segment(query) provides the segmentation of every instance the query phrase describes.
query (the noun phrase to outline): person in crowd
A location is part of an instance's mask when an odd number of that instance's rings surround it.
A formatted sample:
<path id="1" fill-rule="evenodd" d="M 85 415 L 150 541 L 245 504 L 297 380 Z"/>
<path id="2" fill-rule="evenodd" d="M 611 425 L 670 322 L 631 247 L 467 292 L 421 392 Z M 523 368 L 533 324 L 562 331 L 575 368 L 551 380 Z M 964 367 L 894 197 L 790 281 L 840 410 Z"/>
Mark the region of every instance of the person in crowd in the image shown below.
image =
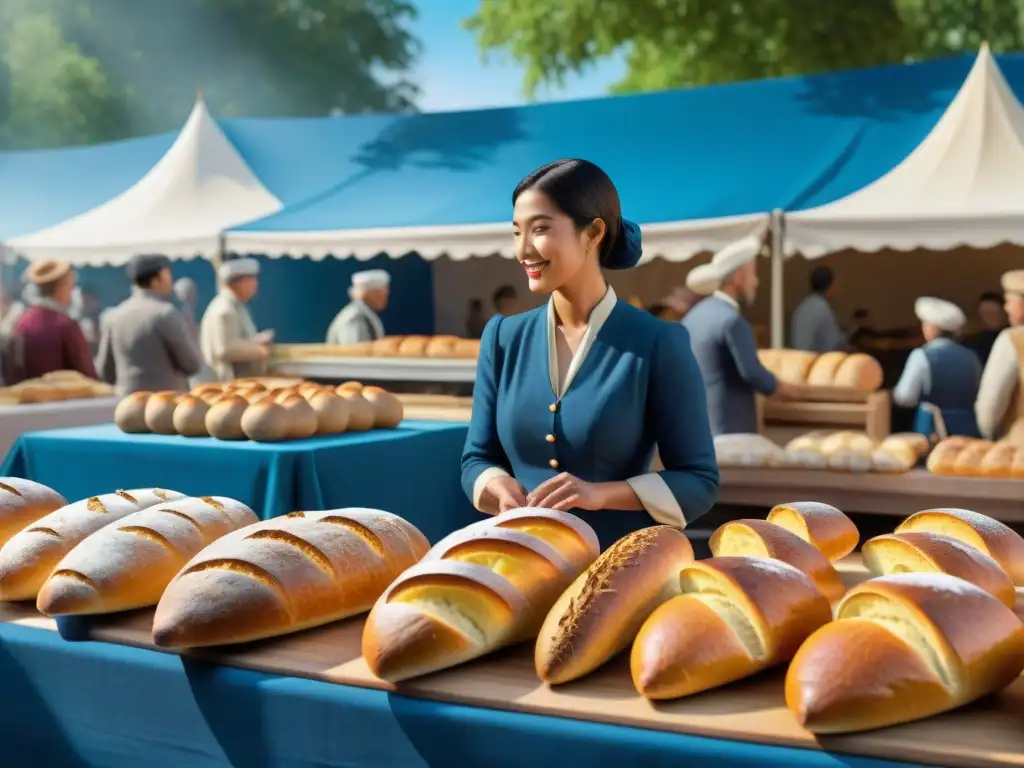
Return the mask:
<path id="1" fill-rule="evenodd" d="M 893 393 L 893 401 L 899 406 L 917 409 L 913 430 L 926 435 L 941 434 L 940 423 L 948 435 L 979 436 L 974 411 L 982 370 L 976 354 L 956 340 L 966 323 L 966 316 L 958 306 L 950 302 L 931 297 L 920 297 L 915 303 L 915 314 L 920 322 L 925 344 L 912 351 Z"/>
<path id="2" fill-rule="evenodd" d="M 976 419 L 982 436 L 990 440 L 1005 437 L 1024 448 L 1024 270 L 1014 270 L 1003 275 L 1001 282 L 1005 298 L 1004 307 L 1010 326 L 1000 332 L 992 346 L 990 355 L 984 369 L 975 406 Z"/>
<path id="3" fill-rule="evenodd" d="M 336 316 L 328 328 L 326 343 L 334 345 L 345 345 L 376 340 L 385 336 L 385 330 L 379 314 L 388 307 L 391 279 L 389 273 L 384 270 L 367 270 L 352 274 L 349 293 L 350 301 Z"/>
<path id="4" fill-rule="evenodd" d="M 986 292 L 979 299 L 977 307 L 977 314 L 982 328 L 965 339 L 966 346 L 975 352 L 983 365 L 987 362 L 996 338 L 1007 326 L 1007 317 L 1003 307 L 1004 298 L 1000 293 Z"/>
<path id="5" fill-rule="evenodd" d="M 731 244 L 715 254 L 710 263 L 693 269 L 687 276 L 687 287 L 697 293 L 710 296 L 693 307 L 681 321 L 688 331 L 706 391 L 711 428 L 714 435 L 758 432 L 755 394 L 789 396 L 790 385 L 780 381 L 762 365 L 758 357 L 753 329 L 742 313 L 742 305 L 751 306 L 755 300 L 758 284 L 756 259 L 761 249 L 761 240 L 750 236 Z"/>
<path id="6" fill-rule="evenodd" d="M 473 339 L 477 339 L 481 338 L 483 330 L 486 324 L 486 319 L 482 300 L 476 298 L 469 301 L 467 310 L 466 329 L 467 338 Z"/>
<path id="7" fill-rule="evenodd" d="M 487 323 L 480 346 L 471 420 L 462 459 L 462 482 L 465 491 L 479 511 L 490 515 L 525 506 L 572 511 L 593 526 L 605 548 L 628 532 L 659 522 L 682 528 L 708 511 L 716 500 L 719 480 L 701 377 L 692 353 L 687 332 L 678 324 L 665 323 L 617 298 L 601 270 L 635 267 L 642 253 L 640 228 L 621 217 L 619 196 L 610 178 L 598 166 L 583 160 L 560 160 L 542 167 L 525 177 L 513 191 L 513 229 L 516 257 L 525 270 L 531 293 L 551 294 L 545 306 L 512 316 L 496 315 Z M 665 470 L 650 472 L 656 444 Z"/>
<path id="8" fill-rule="evenodd" d="M 188 277 L 182 277 L 175 281 L 173 287 L 173 294 L 191 335 L 198 348 L 199 342 L 198 309 L 198 287 L 194 280 Z M 215 381 L 216 377 L 200 353 L 200 371 L 189 378 L 189 386 L 193 388 L 201 384 Z"/>
<path id="9" fill-rule="evenodd" d="M 511 285 L 505 284 L 496 289 L 492 296 L 492 302 L 496 313 L 500 315 L 507 316 L 515 315 L 521 311 L 517 290 Z"/>
<path id="10" fill-rule="evenodd" d="M 79 326 L 68 314 L 76 281 L 76 274 L 69 264 L 55 260 L 44 260 L 32 263 L 24 275 L 28 282 L 35 287 L 37 294 L 13 325 L 10 342 L 5 350 L 4 381 L 9 385 L 59 370 L 73 370 L 95 380 L 97 376 L 88 344 Z"/>
<path id="11" fill-rule="evenodd" d="M 847 338 L 842 329 L 829 299 L 834 287 L 835 279 L 833 271 L 827 267 L 817 267 L 812 272 L 810 278 L 810 293 L 797 307 L 792 316 L 791 325 L 790 347 L 818 353 L 847 349 Z"/>
<path id="12" fill-rule="evenodd" d="M 849 333 L 849 342 L 851 347 L 856 348 L 861 348 L 877 337 L 877 333 L 871 323 L 869 310 L 865 308 L 857 308 L 853 314 L 853 324 Z"/>
<path id="13" fill-rule="evenodd" d="M 207 308 L 200 323 L 200 347 L 203 357 L 219 381 L 263 375 L 274 334 L 271 330 L 258 332 L 246 305 L 256 295 L 259 284 L 259 262 L 250 257 L 223 261 L 217 272 L 222 287 Z"/>
<path id="14" fill-rule="evenodd" d="M 117 306 L 105 321 L 96 362 L 97 369 L 104 380 L 115 385 L 120 394 L 125 395 L 140 391 L 188 391 L 189 378 L 201 370 L 202 358 L 197 341 L 184 317 L 171 301 L 173 281 L 170 259 L 161 255 L 137 255 L 130 260 L 126 272 L 133 289 L 130 297 Z"/>

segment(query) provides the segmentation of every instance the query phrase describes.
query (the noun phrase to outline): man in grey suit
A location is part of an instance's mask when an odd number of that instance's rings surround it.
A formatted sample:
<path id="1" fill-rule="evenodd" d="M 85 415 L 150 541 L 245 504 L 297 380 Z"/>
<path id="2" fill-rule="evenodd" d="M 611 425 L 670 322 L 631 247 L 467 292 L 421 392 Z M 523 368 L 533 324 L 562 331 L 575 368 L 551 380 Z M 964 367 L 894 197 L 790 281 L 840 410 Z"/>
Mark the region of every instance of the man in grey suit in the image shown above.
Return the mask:
<path id="1" fill-rule="evenodd" d="M 350 302 L 335 316 L 328 329 L 325 342 L 330 345 L 348 345 L 380 339 L 385 335 L 384 326 L 378 314 L 387 308 L 390 294 L 390 276 L 385 270 L 367 270 L 353 273 L 350 291 Z"/>
<path id="2" fill-rule="evenodd" d="M 188 378 L 200 370 L 202 363 L 201 353 L 185 318 L 170 300 L 173 287 L 171 263 L 166 257 L 158 255 L 140 255 L 133 258 L 126 269 L 133 286 L 131 296 L 104 317 L 96 366 L 99 375 L 124 395 L 139 391 L 188 391 Z"/>
<path id="3" fill-rule="evenodd" d="M 688 312 L 681 323 L 689 330 L 692 347 L 705 382 L 711 427 L 714 435 L 757 432 L 757 423 L 755 394 L 787 396 L 791 390 L 788 385 L 778 380 L 759 362 L 753 330 L 741 313 L 741 304 L 751 305 L 754 301 L 758 284 L 756 260 L 761 248 L 760 239 L 751 237 L 732 244 L 717 253 L 709 264 L 694 268 L 687 277 L 687 287 L 699 294 L 711 296 L 701 301 Z"/>

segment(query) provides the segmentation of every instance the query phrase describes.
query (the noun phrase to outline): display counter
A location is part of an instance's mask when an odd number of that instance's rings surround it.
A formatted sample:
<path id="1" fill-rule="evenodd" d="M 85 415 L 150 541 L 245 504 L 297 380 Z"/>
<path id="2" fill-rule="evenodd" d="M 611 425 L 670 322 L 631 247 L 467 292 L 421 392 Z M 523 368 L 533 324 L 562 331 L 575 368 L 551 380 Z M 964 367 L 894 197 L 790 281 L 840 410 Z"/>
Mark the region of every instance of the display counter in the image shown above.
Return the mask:
<path id="1" fill-rule="evenodd" d="M 457 383 L 471 383 L 475 380 L 476 360 L 454 359 L 365 357 L 339 357 L 326 356 L 289 360 L 277 360 L 272 363 L 272 372 L 277 375 L 336 382 L 351 380 Z"/>
<path id="2" fill-rule="evenodd" d="M 111 422 L 119 399 L 115 397 L 98 397 L 42 403 L 30 403 L 11 405 L 0 405 L 0 455 L 6 456 L 14 445 L 20 435 L 29 432 L 66 427 L 89 426 Z"/>

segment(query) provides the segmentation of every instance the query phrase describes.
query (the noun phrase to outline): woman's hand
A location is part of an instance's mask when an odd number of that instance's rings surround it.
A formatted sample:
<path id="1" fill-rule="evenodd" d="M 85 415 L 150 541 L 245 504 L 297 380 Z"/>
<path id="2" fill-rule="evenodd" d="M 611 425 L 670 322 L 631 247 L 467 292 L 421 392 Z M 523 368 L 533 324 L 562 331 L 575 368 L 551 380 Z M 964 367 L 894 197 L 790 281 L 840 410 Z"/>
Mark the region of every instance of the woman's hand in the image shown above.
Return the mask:
<path id="1" fill-rule="evenodd" d="M 526 499 L 528 506 L 563 511 L 577 509 L 595 511 L 605 508 L 604 495 L 602 491 L 602 484 L 589 483 L 567 473 L 561 473 L 538 486 Z"/>
<path id="2" fill-rule="evenodd" d="M 497 515 L 511 510 L 527 507 L 527 500 L 524 490 L 517 480 L 510 476 L 499 476 L 490 481 L 485 488 L 485 493 L 490 496 Z"/>

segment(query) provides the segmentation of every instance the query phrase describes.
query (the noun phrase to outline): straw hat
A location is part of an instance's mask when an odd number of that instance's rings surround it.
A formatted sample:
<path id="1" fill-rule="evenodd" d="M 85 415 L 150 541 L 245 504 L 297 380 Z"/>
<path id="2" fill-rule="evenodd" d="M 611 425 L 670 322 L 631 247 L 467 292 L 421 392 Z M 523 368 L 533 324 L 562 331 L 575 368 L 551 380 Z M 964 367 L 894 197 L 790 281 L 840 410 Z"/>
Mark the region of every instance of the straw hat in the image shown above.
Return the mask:
<path id="1" fill-rule="evenodd" d="M 71 271 L 71 267 L 68 263 L 56 260 L 44 260 L 31 263 L 25 273 L 25 281 L 38 286 L 50 285 L 59 281 L 68 275 Z"/>

